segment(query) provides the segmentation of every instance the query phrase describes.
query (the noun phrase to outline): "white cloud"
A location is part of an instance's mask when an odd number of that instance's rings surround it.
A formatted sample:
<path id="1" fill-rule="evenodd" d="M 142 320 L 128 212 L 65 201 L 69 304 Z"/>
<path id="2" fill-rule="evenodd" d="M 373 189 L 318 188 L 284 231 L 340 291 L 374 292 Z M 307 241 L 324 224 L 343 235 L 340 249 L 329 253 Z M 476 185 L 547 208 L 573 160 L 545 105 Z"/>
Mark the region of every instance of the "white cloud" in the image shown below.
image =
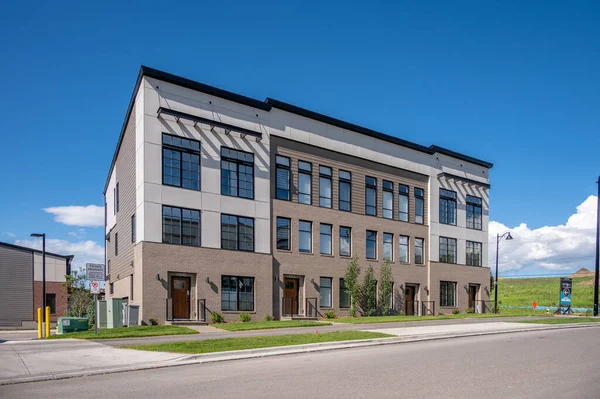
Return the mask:
<path id="1" fill-rule="evenodd" d="M 511 271 L 519 271 L 525 269 L 543 269 L 551 271 L 573 270 L 582 267 L 592 268 L 595 254 L 596 212 L 598 197 L 590 196 L 584 202 L 577 206 L 576 213 L 569 217 L 565 225 L 547 226 L 532 230 L 524 222 L 512 229 L 498 222 L 490 221 L 489 226 L 489 266 L 495 265 L 496 235 L 510 230 L 514 239 L 510 241 L 503 240 L 500 244 L 500 250 L 499 269 L 504 272 Z"/>
<path id="2" fill-rule="evenodd" d="M 16 235 L 14 233 L 10 232 L 4 232 L 2 233 L 12 238 L 16 237 Z"/>
<path id="3" fill-rule="evenodd" d="M 104 248 L 94 241 L 89 240 L 76 242 L 71 242 L 66 240 L 54 239 L 46 239 L 46 251 L 62 255 L 75 255 L 72 264 L 73 268 L 83 268 L 86 263 L 104 263 Z M 42 244 L 42 240 L 28 239 L 16 240 L 14 244 L 41 250 Z"/>
<path id="4" fill-rule="evenodd" d="M 64 206 L 44 208 L 44 211 L 54 215 L 54 219 L 55 221 L 66 225 L 88 227 L 100 227 L 104 225 L 104 208 L 100 206 L 92 205 L 86 206 Z"/>

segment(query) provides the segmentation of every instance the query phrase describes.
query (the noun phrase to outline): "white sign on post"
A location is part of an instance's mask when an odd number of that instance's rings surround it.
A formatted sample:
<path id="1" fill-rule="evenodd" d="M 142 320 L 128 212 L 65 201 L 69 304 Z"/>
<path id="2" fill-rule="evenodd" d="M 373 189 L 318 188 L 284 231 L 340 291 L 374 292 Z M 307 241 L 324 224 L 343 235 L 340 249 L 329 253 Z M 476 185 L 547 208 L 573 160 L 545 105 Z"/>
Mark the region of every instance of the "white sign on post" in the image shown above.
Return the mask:
<path id="1" fill-rule="evenodd" d="M 105 266 L 104 264 L 100 264 L 86 263 L 86 279 L 92 281 L 105 281 Z"/>
<path id="2" fill-rule="evenodd" d="M 92 281 L 90 284 L 90 293 L 93 294 L 99 294 L 100 292 L 100 286 L 98 281 Z"/>

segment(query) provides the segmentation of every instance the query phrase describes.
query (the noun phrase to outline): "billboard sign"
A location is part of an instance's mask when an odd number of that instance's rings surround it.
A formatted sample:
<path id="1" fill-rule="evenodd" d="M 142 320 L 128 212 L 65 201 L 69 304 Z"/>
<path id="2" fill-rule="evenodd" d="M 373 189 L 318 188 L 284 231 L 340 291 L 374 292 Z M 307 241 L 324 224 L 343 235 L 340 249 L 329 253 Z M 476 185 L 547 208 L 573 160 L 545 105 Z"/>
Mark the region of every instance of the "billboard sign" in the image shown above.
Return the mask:
<path id="1" fill-rule="evenodd" d="M 571 306 L 572 296 L 572 278 L 561 278 L 560 281 L 560 303 L 559 301 L 560 306 Z"/>

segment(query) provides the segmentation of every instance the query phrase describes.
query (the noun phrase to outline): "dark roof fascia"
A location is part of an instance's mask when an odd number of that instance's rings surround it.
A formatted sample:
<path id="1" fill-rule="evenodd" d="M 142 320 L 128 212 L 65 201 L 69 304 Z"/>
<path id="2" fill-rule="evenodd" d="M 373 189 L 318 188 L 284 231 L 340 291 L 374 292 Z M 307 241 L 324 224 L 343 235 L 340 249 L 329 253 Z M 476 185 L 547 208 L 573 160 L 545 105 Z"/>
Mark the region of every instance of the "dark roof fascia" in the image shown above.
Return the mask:
<path id="1" fill-rule="evenodd" d="M 475 180 L 444 172 L 437 174 L 438 178 L 442 177 L 447 178 L 458 180 L 472 184 L 481 186 L 489 189 L 492 186 L 488 183 L 480 182 Z"/>
<path id="2" fill-rule="evenodd" d="M 0 242 L 0 246 L 1 246 L 13 249 L 21 250 L 25 251 L 30 252 L 42 253 L 42 251 L 33 248 L 21 246 L 13 244 L 2 242 Z M 74 255 L 62 255 L 46 251 L 46 255 L 48 255 L 63 258 L 67 260 L 70 263 L 74 257 Z"/>
<path id="3" fill-rule="evenodd" d="M 468 162 L 490 169 L 493 167 L 492 163 L 485 161 L 472 157 L 450 150 L 434 145 L 429 146 L 435 153 L 439 153 L 458 159 Z"/>

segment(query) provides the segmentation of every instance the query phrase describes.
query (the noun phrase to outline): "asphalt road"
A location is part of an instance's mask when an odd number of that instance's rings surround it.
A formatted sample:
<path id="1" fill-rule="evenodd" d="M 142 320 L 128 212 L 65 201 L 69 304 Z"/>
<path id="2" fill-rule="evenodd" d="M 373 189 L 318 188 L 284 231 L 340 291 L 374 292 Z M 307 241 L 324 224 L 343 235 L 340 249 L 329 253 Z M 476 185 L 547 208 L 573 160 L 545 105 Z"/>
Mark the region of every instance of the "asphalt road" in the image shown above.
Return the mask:
<path id="1" fill-rule="evenodd" d="M 120 398 L 234 398 L 245 397 L 268 398 L 429 398 L 546 398 L 571 397 L 580 399 L 600 397 L 599 356 L 600 343 L 597 329 L 573 329 L 451 339 L 425 342 L 238 361 L 175 367 L 160 369 L 0 387 L 0 398 L 30 398 L 37 397 L 60 398 L 104 398 L 115 394 Z"/>

